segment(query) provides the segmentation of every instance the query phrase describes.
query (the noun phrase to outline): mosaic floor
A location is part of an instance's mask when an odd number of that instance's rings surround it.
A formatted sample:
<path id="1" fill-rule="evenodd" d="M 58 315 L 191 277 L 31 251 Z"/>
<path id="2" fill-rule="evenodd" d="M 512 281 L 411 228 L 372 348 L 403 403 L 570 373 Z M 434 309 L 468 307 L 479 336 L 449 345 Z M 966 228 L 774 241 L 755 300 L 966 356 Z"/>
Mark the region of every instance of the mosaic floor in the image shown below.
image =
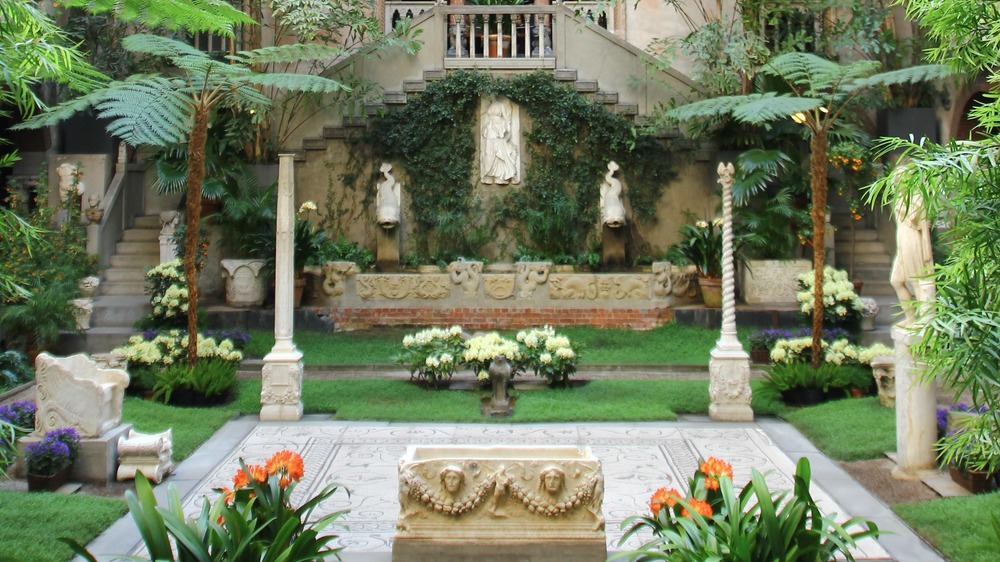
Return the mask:
<path id="1" fill-rule="evenodd" d="M 304 455 L 306 474 L 292 500 L 300 500 L 333 480 L 351 491 L 350 498 L 340 492 L 321 508 L 326 512 L 350 508 L 350 512 L 344 521 L 351 530 L 342 534 L 341 544 L 350 552 L 390 552 L 398 510 L 396 465 L 408 445 L 436 444 L 587 445 L 602 462 L 606 485 L 604 505 L 609 550 L 626 550 L 639 544 L 638 538 L 623 547 L 617 545 L 622 533 L 618 525 L 628 516 L 647 512 L 649 495 L 658 487 L 685 489 L 699 457 L 717 456 L 733 463 L 735 484 L 739 487 L 749 480 L 751 468 L 765 473 L 771 490 L 789 488 L 795 464 L 756 426 L 729 427 L 714 423 L 687 422 L 638 424 L 430 425 L 348 422 L 301 421 L 295 424 L 260 423 L 213 469 L 189 498 L 185 509 L 194 514 L 205 496 L 214 497 L 213 488 L 228 486 L 242 456 L 249 463 L 261 463 L 275 451 L 286 447 Z M 812 493 L 825 513 L 851 514 L 833 502 L 825 491 L 814 484 Z M 875 541 L 864 541 L 855 556 L 869 560 L 891 559 Z"/>

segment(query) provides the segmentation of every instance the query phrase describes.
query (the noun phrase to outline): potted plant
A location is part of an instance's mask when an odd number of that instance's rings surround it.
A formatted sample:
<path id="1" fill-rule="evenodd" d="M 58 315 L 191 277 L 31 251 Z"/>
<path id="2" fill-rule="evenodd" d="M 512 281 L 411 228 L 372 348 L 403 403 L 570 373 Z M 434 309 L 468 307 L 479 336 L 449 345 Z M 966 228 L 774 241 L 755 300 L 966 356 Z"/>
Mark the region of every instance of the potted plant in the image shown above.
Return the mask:
<path id="1" fill-rule="evenodd" d="M 58 339 L 62 331 L 76 329 L 75 308 L 71 302 L 77 293 L 77 289 L 75 283 L 59 282 L 36 285 L 28 296 L 9 304 L 5 304 L 0 311 L 0 326 L 10 339 L 19 343 L 26 351 L 29 363 L 33 365 L 38 353 L 50 348 Z"/>
<path id="2" fill-rule="evenodd" d="M 259 244 L 257 239 L 273 240 L 275 232 L 275 185 L 262 189 L 239 189 L 225 197 L 220 211 L 209 218 L 219 228 L 222 240 L 234 257 L 221 260 L 222 274 L 226 281 L 226 300 L 228 305 L 246 307 L 259 306 L 265 298 L 265 289 L 267 249 L 274 247 L 273 243 Z"/>
<path id="3" fill-rule="evenodd" d="M 936 447 L 941 463 L 947 465 L 953 480 L 973 493 L 986 493 L 994 490 L 998 487 L 997 477 L 1000 473 L 1000 442 L 997 437 L 1000 433 L 997 411 L 987 411 L 977 415 L 969 415 L 956 422 L 956 428 L 950 431 L 936 443 Z"/>
<path id="4" fill-rule="evenodd" d="M 696 267 L 700 287 L 705 306 L 711 308 L 720 308 L 722 301 L 722 219 L 716 219 L 712 222 L 700 220 L 692 224 L 686 224 L 681 227 L 682 240 L 677 247 L 681 256 Z"/>
<path id="5" fill-rule="evenodd" d="M 49 431 L 40 441 L 27 445 L 24 453 L 29 491 L 55 491 L 68 481 L 72 465 L 79 453 L 80 447 L 80 436 L 73 428 L 61 428 Z"/>

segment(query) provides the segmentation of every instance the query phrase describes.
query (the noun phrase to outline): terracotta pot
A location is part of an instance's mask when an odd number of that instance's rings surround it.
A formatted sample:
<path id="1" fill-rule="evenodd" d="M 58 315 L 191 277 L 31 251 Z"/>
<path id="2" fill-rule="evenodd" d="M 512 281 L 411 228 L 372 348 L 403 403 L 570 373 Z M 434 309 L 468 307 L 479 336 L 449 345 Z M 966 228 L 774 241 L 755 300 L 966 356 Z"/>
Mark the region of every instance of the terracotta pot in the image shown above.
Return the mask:
<path id="1" fill-rule="evenodd" d="M 301 306 L 303 296 L 306 282 L 305 278 L 299 277 L 294 279 L 293 294 L 293 307 L 297 308 Z"/>
<path id="2" fill-rule="evenodd" d="M 706 307 L 711 308 L 721 308 L 722 304 L 722 278 L 698 277 L 699 285 L 701 289 L 703 300 Z"/>
<path id="3" fill-rule="evenodd" d="M 488 53 L 490 58 L 503 57 L 510 55 L 510 36 L 506 35 L 499 36 L 495 34 L 489 34 L 489 44 Z"/>
<path id="4" fill-rule="evenodd" d="M 760 364 L 768 364 L 771 362 L 770 355 L 770 350 L 766 349 L 752 349 L 750 352 L 750 356 L 753 363 Z"/>
<path id="5" fill-rule="evenodd" d="M 38 475 L 29 473 L 26 475 L 29 492 L 53 492 L 57 490 L 69 481 L 72 466 L 67 466 L 52 475 Z"/>
<path id="6" fill-rule="evenodd" d="M 852 282 L 855 294 L 856 293 L 859 297 L 861 294 L 864 281 L 859 279 L 853 279 Z"/>

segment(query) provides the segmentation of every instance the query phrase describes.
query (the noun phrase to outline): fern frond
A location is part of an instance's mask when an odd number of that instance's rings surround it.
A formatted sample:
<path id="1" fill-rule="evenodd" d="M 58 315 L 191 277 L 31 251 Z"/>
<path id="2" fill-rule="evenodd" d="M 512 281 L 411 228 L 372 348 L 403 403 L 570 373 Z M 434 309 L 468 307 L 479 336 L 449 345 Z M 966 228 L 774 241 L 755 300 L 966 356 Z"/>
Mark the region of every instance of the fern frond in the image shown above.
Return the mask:
<path id="1" fill-rule="evenodd" d="M 151 28 L 164 27 L 172 31 L 184 29 L 194 32 L 205 31 L 234 38 L 234 29 L 236 25 L 255 24 L 254 20 L 225 0 L 64 0 L 64 4 L 70 7 L 83 8 L 93 14 L 111 14 L 118 20 L 128 22 L 140 22 Z"/>
<path id="2" fill-rule="evenodd" d="M 149 34 L 136 34 L 124 38 L 121 45 L 130 52 L 149 54 L 166 58 L 174 63 L 185 58 L 191 58 L 212 60 L 208 54 L 184 42 L 172 38 Z"/>
<path id="3" fill-rule="evenodd" d="M 298 61 L 333 60 L 344 55 L 345 51 L 341 48 L 327 45 L 302 43 L 304 44 L 292 44 L 260 48 L 249 51 L 240 51 L 231 57 L 235 63 L 245 65 L 298 62 Z"/>
<path id="4" fill-rule="evenodd" d="M 110 119 L 109 132 L 134 145 L 148 145 L 159 146 L 186 141 L 191 124 L 191 99 L 184 89 L 177 88 L 176 81 L 160 77 L 147 77 L 140 82 L 121 83 L 106 91 L 102 100 L 95 105 L 100 117 Z"/>
<path id="5" fill-rule="evenodd" d="M 272 74 L 255 74 L 248 76 L 243 79 L 246 83 L 267 87 L 296 91 L 329 93 L 349 89 L 346 85 L 334 80 L 320 76 L 285 73 L 274 73 Z"/>
<path id="6" fill-rule="evenodd" d="M 719 118 L 730 114 L 741 105 L 762 98 L 763 94 L 749 94 L 751 95 L 723 96 L 698 101 L 667 111 L 664 115 L 669 119 L 683 122 L 697 119 L 712 118 Z"/>
<path id="7" fill-rule="evenodd" d="M 853 88 L 858 89 L 876 86 L 882 86 L 940 80 L 951 76 L 954 72 L 948 67 L 943 65 L 931 64 L 911 67 L 882 73 L 857 79 L 852 84 Z"/>
<path id="8" fill-rule="evenodd" d="M 790 118 L 794 113 L 806 112 L 823 105 L 823 100 L 818 98 L 794 96 L 785 94 L 779 95 L 770 92 L 759 99 L 741 104 L 732 111 L 733 117 L 739 121 L 752 124 L 760 124 L 771 121 Z"/>

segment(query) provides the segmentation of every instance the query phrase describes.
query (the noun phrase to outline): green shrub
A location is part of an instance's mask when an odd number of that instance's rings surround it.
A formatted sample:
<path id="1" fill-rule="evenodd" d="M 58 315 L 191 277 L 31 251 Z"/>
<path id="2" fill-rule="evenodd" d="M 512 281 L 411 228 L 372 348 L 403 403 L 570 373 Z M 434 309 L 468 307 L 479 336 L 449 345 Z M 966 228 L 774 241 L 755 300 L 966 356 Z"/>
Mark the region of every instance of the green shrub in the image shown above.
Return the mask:
<path id="1" fill-rule="evenodd" d="M 201 361 L 193 368 L 186 364 L 175 364 L 165 368 L 156 375 L 156 382 L 153 387 L 153 399 L 169 403 L 173 394 L 179 390 L 186 390 L 201 398 L 211 401 L 222 398 L 232 390 L 236 383 L 237 363 L 215 359 Z"/>
<path id="2" fill-rule="evenodd" d="M 0 354 L 0 392 L 21 385 L 34 379 L 34 371 L 27 363 L 25 356 L 21 353 L 15 350 L 9 350 Z"/>

